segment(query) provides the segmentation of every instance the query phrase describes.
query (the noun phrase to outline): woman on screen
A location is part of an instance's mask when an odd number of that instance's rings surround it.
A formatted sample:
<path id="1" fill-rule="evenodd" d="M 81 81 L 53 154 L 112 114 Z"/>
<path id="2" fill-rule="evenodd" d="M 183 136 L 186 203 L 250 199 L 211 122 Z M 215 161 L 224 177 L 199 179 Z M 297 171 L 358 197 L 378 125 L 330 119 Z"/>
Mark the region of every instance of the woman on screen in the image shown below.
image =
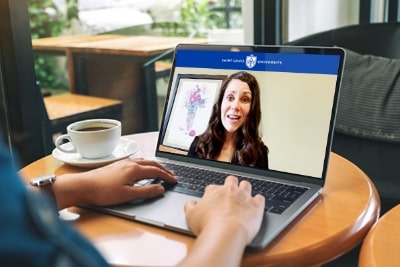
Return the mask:
<path id="1" fill-rule="evenodd" d="M 228 162 L 242 165 L 251 166 L 268 169 L 268 154 L 269 150 L 260 137 L 258 128 L 261 120 L 260 95 L 260 91 L 258 83 L 254 76 L 244 71 L 240 71 L 229 76 L 223 83 L 221 87 L 217 102 L 214 105 L 207 129 L 200 135 L 195 137 L 188 151 L 188 155 L 196 157 Z"/>

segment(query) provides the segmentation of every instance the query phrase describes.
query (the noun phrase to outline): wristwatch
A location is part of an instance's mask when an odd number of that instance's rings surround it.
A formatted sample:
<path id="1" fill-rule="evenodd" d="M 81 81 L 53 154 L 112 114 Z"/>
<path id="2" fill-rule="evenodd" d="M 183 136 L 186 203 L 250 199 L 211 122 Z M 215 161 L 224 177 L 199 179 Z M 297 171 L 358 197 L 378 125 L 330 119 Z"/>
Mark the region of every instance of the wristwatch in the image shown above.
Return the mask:
<path id="1" fill-rule="evenodd" d="M 30 185 L 37 187 L 42 190 L 52 199 L 53 203 L 57 206 L 56 198 L 53 189 L 52 184 L 55 183 L 56 179 L 56 175 L 50 174 L 52 175 L 44 175 L 36 177 L 30 180 Z"/>

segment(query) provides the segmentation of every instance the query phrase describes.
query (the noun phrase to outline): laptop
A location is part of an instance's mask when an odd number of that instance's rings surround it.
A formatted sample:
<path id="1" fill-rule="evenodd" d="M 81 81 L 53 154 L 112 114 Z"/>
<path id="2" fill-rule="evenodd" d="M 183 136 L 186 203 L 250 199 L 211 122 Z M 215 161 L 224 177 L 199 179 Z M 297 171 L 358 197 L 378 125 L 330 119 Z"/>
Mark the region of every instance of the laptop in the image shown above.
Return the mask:
<path id="1" fill-rule="evenodd" d="M 262 225 L 258 234 L 247 248 L 248 251 L 257 251 L 266 247 L 312 203 L 316 204 L 325 183 L 329 159 L 345 52 L 340 48 L 276 46 L 205 44 L 179 44 L 175 49 L 166 98 L 155 155 L 155 159 L 177 173 L 179 186 L 168 187 L 163 197 L 145 200 L 138 200 L 120 205 L 98 208 L 104 212 L 186 234 L 192 234 L 185 220 L 184 205 L 187 201 L 201 198 L 204 186 L 210 183 L 222 184 L 226 175 L 234 175 L 242 179 L 251 180 L 254 190 L 263 184 L 261 192 L 266 198 L 266 207 Z M 260 168 L 187 155 L 192 141 L 207 128 L 213 107 L 224 79 L 233 73 L 241 71 L 248 72 L 256 78 L 260 87 L 261 121 L 259 128 L 263 142 L 268 148 L 268 168 Z M 269 193 L 269 190 L 278 187 L 290 188 L 290 193 Z M 140 186 L 146 183 L 159 181 L 149 179 L 133 186 Z M 192 175 L 188 182 L 184 179 Z"/>

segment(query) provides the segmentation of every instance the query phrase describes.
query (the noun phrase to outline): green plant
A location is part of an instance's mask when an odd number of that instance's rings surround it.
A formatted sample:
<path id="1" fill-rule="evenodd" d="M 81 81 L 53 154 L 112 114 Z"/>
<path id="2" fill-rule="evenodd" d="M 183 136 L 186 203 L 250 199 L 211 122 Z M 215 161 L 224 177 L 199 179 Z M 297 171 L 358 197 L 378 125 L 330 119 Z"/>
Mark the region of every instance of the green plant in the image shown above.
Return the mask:
<path id="1" fill-rule="evenodd" d="M 66 0 L 67 7 L 67 11 L 65 14 L 58 10 L 57 8 L 51 0 L 30 0 L 28 3 L 28 10 L 30 17 L 31 38 L 34 39 L 46 37 L 57 36 L 61 33 L 63 29 L 69 27 L 72 19 L 77 18 L 78 14 L 77 4 L 77 0 Z M 56 67 L 56 58 L 51 56 L 35 56 L 35 68 L 37 79 L 42 87 L 51 88 L 56 88 L 65 87 L 65 85 L 60 78 L 62 71 Z"/>
<path id="2" fill-rule="evenodd" d="M 224 12 L 216 11 L 218 8 L 229 4 L 240 8 L 241 2 L 238 0 L 231 1 L 221 0 L 217 1 L 207 0 L 183 0 L 181 6 L 181 21 L 177 22 L 164 22 L 155 24 L 153 28 L 157 29 L 161 29 L 164 35 L 183 36 L 206 37 L 208 29 L 227 28 L 225 15 Z M 234 25 L 239 27 L 242 25 Z"/>

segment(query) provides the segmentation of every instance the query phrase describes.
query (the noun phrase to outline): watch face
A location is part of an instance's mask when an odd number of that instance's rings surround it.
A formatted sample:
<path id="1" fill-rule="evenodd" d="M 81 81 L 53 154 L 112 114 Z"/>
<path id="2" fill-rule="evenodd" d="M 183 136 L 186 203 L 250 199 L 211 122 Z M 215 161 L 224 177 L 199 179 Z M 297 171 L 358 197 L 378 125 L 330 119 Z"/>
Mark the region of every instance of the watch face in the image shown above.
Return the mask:
<path id="1" fill-rule="evenodd" d="M 55 181 L 56 177 L 55 175 L 45 175 L 37 177 L 36 177 L 31 180 L 30 179 L 30 184 L 36 186 L 41 187 L 46 185 L 51 184 Z"/>

